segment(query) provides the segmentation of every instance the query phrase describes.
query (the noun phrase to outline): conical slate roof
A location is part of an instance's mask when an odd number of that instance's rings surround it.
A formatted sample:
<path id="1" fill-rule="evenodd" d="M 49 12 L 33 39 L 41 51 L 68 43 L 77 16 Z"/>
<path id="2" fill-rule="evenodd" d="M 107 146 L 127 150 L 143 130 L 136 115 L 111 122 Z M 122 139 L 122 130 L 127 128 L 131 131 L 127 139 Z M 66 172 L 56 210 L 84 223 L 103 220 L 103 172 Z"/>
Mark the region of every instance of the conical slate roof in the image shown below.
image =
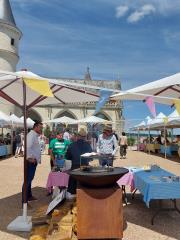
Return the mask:
<path id="1" fill-rule="evenodd" d="M 0 0 L 0 22 L 4 22 L 11 25 L 16 26 L 16 25 L 13 15 L 11 8 L 11 6 L 9 0 Z"/>

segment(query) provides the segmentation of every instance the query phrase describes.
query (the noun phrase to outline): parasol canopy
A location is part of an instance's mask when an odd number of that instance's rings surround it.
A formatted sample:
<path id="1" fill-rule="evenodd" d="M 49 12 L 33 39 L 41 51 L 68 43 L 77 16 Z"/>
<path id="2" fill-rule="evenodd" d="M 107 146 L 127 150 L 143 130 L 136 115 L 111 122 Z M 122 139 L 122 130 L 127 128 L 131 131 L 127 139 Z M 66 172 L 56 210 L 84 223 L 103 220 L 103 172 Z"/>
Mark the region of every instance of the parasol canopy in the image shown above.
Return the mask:
<path id="1" fill-rule="evenodd" d="M 99 95 L 95 93 L 89 92 L 84 89 L 89 87 L 85 85 L 83 89 L 78 86 L 74 86 L 74 83 L 69 82 L 65 81 L 60 81 L 53 79 L 49 79 L 40 77 L 40 76 L 28 71 L 22 71 L 14 73 L 2 71 L 0 71 L 0 97 L 2 97 L 13 104 L 22 108 L 23 104 L 23 100 L 22 81 L 26 83 L 27 90 L 26 91 L 26 100 L 27 110 L 34 106 L 41 106 L 56 105 L 60 103 L 66 105 L 64 104 L 68 103 L 91 102 L 98 101 Z M 97 89 L 95 86 L 93 90 Z"/>
<path id="2" fill-rule="evenodd" d="M 150 83 L 139 86 L 117 94 L 112 95 L 109 99 L 116 100 L 144 100 L 149 96 L 153 96 L 154 102 L 157 102 L 162 104 L 171 105 L 174 103 L 174 99 L 179 99 L 180 95 L 180 73 L 179 73 L 163 78 L 159 80 L 150 82 Z"/>

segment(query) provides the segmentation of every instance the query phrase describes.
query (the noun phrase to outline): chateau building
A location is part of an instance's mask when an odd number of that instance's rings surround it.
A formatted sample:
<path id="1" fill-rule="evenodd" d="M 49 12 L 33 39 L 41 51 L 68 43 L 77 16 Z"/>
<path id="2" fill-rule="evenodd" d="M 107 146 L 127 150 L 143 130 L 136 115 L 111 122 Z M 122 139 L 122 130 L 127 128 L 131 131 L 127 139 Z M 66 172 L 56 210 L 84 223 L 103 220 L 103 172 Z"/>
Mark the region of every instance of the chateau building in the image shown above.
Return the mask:
<path id="1" fill-rule="evenodd" d="M 19 52 L 18 50 L 19 42 L 22 36 L 22 33 L 16 25 L 13 15 L 9 0 L 0 0 L 0 70 L 9 71 L 16 71 L 16 67 L 19 60 Z M 41 107 L 39 106 L 34 108 L 29 112 L 28 116 L 35 120 L 39 120 L 43 121 L 56 118 L 63 116 L 67 116 L 76 119 L 80 119 L 84 117 L 92 115 L 94 112 L 96 103 L 93 102 L 83 103 L 77 104 L 74 103 L 70 104 L 61 104 L 50 106 Z M 108 102 L 101 110 L 96 116 L 99 116 L 103 118 L 108 120 L 113 121 L 113 125 L 117 132 L 120 132 L 122 129 L 121 119 L 122 119 L 122 102 Z M 85 74 L 84 79 L 61 78 L 59 77 L 55 78 L 65 81 L 70 81 L 85 84 L 97 86 L 104 88 L 116 89 L 121 90 L 121 85 L 119 80 L 112 81 L 106 80 L 93 80 L 90 73 L 89 68 L 87 68 L 87 72 Z M 10 105 L 6 106 L 0 103 L 0 110 L 5 112 L 9 114 L 14 113 L 19 116 L 23 115 L 22 114 L 19 109 L 15 107 Z"/>

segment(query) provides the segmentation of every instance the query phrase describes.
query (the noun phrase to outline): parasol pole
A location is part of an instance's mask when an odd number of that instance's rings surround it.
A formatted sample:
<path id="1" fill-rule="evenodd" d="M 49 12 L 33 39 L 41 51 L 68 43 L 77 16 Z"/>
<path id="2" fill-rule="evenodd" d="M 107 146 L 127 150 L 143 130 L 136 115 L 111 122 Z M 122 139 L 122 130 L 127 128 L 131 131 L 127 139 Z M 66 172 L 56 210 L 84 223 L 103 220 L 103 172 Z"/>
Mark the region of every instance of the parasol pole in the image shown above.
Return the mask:
<path id="1" fill-rule="evenodd" d="M 139 150 L 140 140 L 139 142 L 140 138 L 139 140 L 139 133 L 140 135 L 139 130 L 139 126 L 138 128 L 137 131 L 138 129 L 137 134 L 137 148 L 138 152 Z"/>
<path id="2" fill-rule="evenodd" d="M 172 144 L 174 139 L 173 128 L 171 128 L 171 129 L 171 142 Z"/>
<path id="3" fill-rule="evenodd" d="M 27 124 L 26 120 L 27 116 L 26 95 L 26 86 L 22 78 L 23 90 L 23 104 L 22 108 L 24 117 L 24 192 L 22 193 L 23 195 L 23 215 L 18 217 L 10 223 L 7 227 L 8 230 L 15 231 L 27 232 L 31 231 L 32 227 L 32 218 L 31 216 L 27 216 L 27 194 L 26 196 L 27 188 L 27 159 L 26 161 L 27 153 Z"/>
<path id="4" fill-rule="evenodd" d="M 26 122 L 27 116 L 26 99 L 26 86 L 23 80 L 23 107 L 24 123 L 24 184 L 23 201 L 24 199 L 23 206 L 23 214 L 24 220 L 27 220 L 27 193 L 26 195 L 27 191 L 27 159 L 26 161 L 27 157 L 27 120 Z"/>
<path id="5" fill-rule="evenodd" d="M 13 142 L 14 138 L 13 140 L 14 136 L 13 134 L 14 130 L 14 126 L 12 123 L 11 128 L 11 137 L 10 150 L 10 154 L 13 155 Z"/>
<path id="6" fill-rule="evenodd" d="M 166 148 L 167 148 L 166 135 L 166 131 L 165 122 L 164 124 L 164 131 L 165 145 L 165 160 L 167 157 Z"/>
<path id="7" fill-rule="evenodd" d="M 148 126 L 148 130 L 149 140 L 149 155 L 150 153 L 150 128 Z"/>

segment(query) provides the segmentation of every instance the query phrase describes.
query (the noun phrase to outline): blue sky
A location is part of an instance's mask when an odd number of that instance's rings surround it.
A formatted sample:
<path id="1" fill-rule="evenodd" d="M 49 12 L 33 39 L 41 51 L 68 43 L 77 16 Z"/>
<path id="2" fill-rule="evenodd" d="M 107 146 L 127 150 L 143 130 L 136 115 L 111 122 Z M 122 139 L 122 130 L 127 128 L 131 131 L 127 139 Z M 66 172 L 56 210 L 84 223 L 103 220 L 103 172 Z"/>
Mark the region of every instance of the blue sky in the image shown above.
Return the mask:
<path id="1" fill-rule="evenodd" d="M 122 89 L 125 90 L 179 72 L 180 58 L 180 0 L 174 0 L 74 0 L 10 0 L 17 25 L 23 33 L 23 37 L 20 44 L 20 61 L 18 67 L 19 69 L 26 68 L 36 73 L 47 76 L 54 77 L 66 77 L 83 78 L 88 65 L 90 68 L 91 74 L 93 79 L 113 80 L 121 79 Z M 150 113 L 144 103 L 124 102 L 124 114 L 126 118 L 137 119 L 142 119 Z M 174 110 L 167 106 L 157 105 L 157 112 L 162 111 L 167 114 Z"/>

